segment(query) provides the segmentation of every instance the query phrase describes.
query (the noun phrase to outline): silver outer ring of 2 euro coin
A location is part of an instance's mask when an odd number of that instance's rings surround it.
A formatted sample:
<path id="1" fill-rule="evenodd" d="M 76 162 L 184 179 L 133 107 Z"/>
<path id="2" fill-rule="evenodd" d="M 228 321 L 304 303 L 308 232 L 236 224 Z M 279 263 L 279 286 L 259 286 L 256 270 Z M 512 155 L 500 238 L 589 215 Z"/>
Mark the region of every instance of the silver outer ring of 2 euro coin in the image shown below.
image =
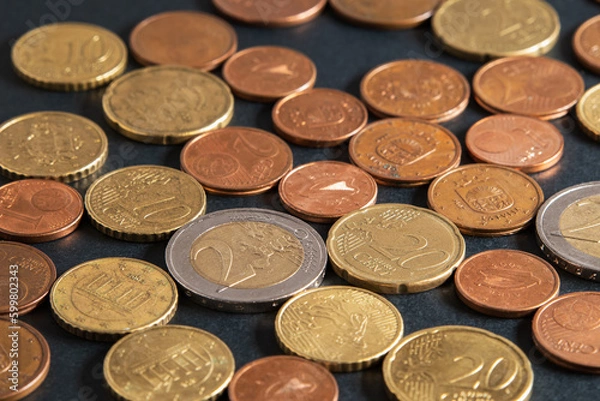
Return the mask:
<path id="1" fill-rule="evenodd" d="M 184 294 L 202 306 L 222 311 L 244 313 L 256 313 L 274 310 L 294 295 L 304 290 L 319 287 L 324 278 L 328 258 L 325 244 L 318 232 L 305 222 L 288 214 L 272 210 L 253 208 L 240 208 L 212 212 L 197 219 L 180 228 L 170 239 L 165 252 L 166 264 L 171 275 L 184 290 Z M 211 281 L 198 274 L 192 265 L 190 254 L 194 241 L 201 235 L 218 226 L 234 222 L 259 222 L 272 224 L 288 232 L 301 243 L 304 253 L 303 261 L 298 271 L 285 280 L 272 286 L 261 288 L 232 288 Z"/>

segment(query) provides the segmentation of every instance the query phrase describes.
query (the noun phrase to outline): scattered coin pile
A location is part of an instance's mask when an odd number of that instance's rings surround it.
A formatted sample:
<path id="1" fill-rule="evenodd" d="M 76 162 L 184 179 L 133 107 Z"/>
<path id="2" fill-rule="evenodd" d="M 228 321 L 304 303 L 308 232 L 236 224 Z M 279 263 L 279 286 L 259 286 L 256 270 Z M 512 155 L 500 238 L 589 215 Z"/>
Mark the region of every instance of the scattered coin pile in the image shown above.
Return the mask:
<path id="1" fill-rule="evenodd" d="M 95 176 L 107 159 L 108 139 L 97 123 L 67 112 L 42 111 L 15 117 L 0 125 L 0 173 L 15 181 L 0 187 L 0 267 L 1 331 L 9 334 L 16 324 L 10 317 L 11 266 L 21 265 L 19 315 L 31 311 L 48 295 L 54 319 L 66 331 L 89 340 L 116 341 L 104 359 L 104 378 L 116 398 L 128 400 L 192 399 L 213 400 L 227 389 L 231 401 L 302 399 L 312 401 L 337 401 L 339 392 L 333 373 L 363 370 L 383 360 L 382 373 L 388 393 L 396 400 L 527 400 L 533 392 L 533 370 L 525 352 L 508 340 L 481 328 L 440 325 L 405 335 L 403 316 L 383 294 L 404 294 L 433 290 L 453 275 L 458 297 L 472 309 L 495 317 L 516 318 L 533 315 L 532 337 L 541 354 L 564 368 L 590 373 L 600 373 L 600 292 L 561 294 L 556 266 L 587 280 L 600 281 L 599 228 L 600 182 L 582 183 L 546 196 L 531 174 L 558 164 L 565 150 L 562 134 L 548 121 L 566 115 L 575 105 L 579 121 L 588 136 L 600 141 L 600 85 L 587 90 L 577 70 L 545 56 L 558 40 L 561 21 L 550 4 L 536 0 L 490 0 L 474 8 L 468 0 L 383 0 L 368 5 L 352 0 L 329 0 L 334 12 L 350 22 L 381 29 L 409 29 L 432 17 L 432 31 L 449 53 L 485 62 L 473 76 L 473 100 L 494 115 L 474 123 L 463 140 L 474 163 L 461 165 L 462 140 L 439 124 L 459 117 L 470 103 L 471 87 L 461 72 L 428 60 L 397 60 L 375 67 L 364 75 L 359 88 L 362 101 L 340 90 L 314 87 L 318 70 L 312 60 L 294 49 L 277 46 L 250 47 L 237 52 L 238 40 L 234 27 L 218 16 L 192 11 L 165 12 L 143 20 L 132 30 L 128 45 L 134 58 L 145 67 L 126 73 L 127 47 L 118 36 L 99 26 L 69 22 L 33 29 L 13 45 L 12 60 L 17 75 L 32 85 L 54 90 L 77 91 L 108 84 L 101 102 L 107 124 L 127 138 L 147 144 L 182 144 L 179 170 L 157 165 L 130 166 Z M 225 312 L 254 313 L 277 310 L 274 333 L 283 352 L 295 356 L 272 356 L 251 362 L 235 371 L 234 354 L 222 340 L 199 328 L 169 324 L 177 309 L 180 293 L 205 307 Z M 119 256 L 90 260 L 69 269 L 58 278 L 52 259 L 28 244 L 56 240 L 76 231 L 85 209 L 93 226 L 108 236 L 131 242 L 168 241 L 165 254 L 166 271 L 146 261 Z M 317 17 L 328 2 L 321 0 L 290 1 L 268 13 L 257 13 L 251 2 L 212 0 L 218 12 L 237 21 L 271 28 L 303 24 Z M 15 397 L 2 386 L 0 399 L 18 400 L 35 390 L 49 373 L 50 349 L 40 332 L 20 321 L 20 335 L 30 343 L 20 356 L 29 381 Z M 553 264 L 527 252 L 505 249 L 490 250 L 468 257 L 464 236 L 490 237 L 511 235 L 534 224 L 540 248 Z M 234 113 L 234 96 L 250 101 L 274 103 L 271 116 L 278 135 L 251 127 L 228 126 Z M 600 72 L 600 20 L 597 16 L 579 27 L 572 42 L 578 60 L 591 71 Z M 244 197 L 276 190 L 287 213 L 248 207 L 209 212 L 212 195 Z M 427 186 L 428 209 L 401 203 L 377 203 L 378 186 Z M 350 164 L 327 159 L 294 167 L 291 145 L 319 148 L 336 146 L 347 141 Z M 321 286 L 329 262 L 331 270 L 353 286 Z M 87 177 L 93 180 L 83 198 L 68 183 Z M 308 222 L 332 223 L 325 241 Z M 0 351 L 11 348 L 10 336 L 2 336 Z M 222 65 L 222 79 L 209 72 Z M 368 110 L 380 120 L 368 123 Z"/>

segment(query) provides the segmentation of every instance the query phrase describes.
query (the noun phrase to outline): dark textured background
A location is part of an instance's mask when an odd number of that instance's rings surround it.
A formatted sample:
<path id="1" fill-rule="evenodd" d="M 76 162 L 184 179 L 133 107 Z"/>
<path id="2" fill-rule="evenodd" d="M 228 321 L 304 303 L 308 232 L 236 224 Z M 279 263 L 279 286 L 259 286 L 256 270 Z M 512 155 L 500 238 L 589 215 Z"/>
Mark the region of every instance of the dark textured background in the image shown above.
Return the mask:
<path id="1" fill-rule="evenodd" d="M 10 60 L 10 48 L 15 39 L 34 26 L 59 21 L 83 21 L 104 26 L 126 39 L 136 23 L 153 14 L 167 10 L 186 9 L 216 12 L 208 0 L 180 0 L 158 1 L 136 0 L 3 0 L 2 5 L 2 24 L 0 30 L 0 120 L 4 121 L 20 114 L 43 110 L 60 110 L 80 114 L 98 123 L 105 130 L 110 142 L 109 157 L 103 173 L 125 166 L 150 163 L 179 168 L 180 146 L 145 145 L 126 139 L 108 127 L 103 118 L 101 106 L 102 89 L 76 93 L 50 92 L 27 85 L 13 73 Z M 429 22 L 416 29 L 404 31 L 381 31 L 356 27 L 341 20 L 328 8 L 315 20 L 302 26 L 275 30 L 233 23 L 238 34 L 240 50 L 254 45 L 275 44 L 296 48 L 311 57 L 319 70 L 316 86 L 342 89 L 358 97 L 361 77 L 376 65 L 400 58 L 426 58 L 447 64 L 461 70 L 470 81 L 480 64 L 461 60 L 443 53 L 434 45 Z M 504 336 L 515 342 L 531 359 L 535 374 L 532 400 L 598 400 L 598 380 L 596 376 L 571 372 L 548 363 L 534 347 L 531 337 L 531 318 L 513 319 L 490 318 L 470 310 L 458 300 L 451 279 L 443 285 L 426 293 L 388 297 L 398 308 L 404 317 L 406 334 L 435 325 L 457 324 L 477 326 Z M 111 344 L 88 341 L 67 333 L 54 322 L 47 301 L 22 319 L 39 329 L 48 340 L 52 352 L 50 373 L 41 387 L 26 400 L 65 401 L 111 400 L 111 396 L 104 382 L 101 368 L 103 359 Z M 275 312 L 251 315 L 226 314 L 205 309 L 183 298 L 172 323 L 195 326 L 216 334 L 227 343 L 235 355 L 237 367 L 260 357 L 281 353 L 276 343 L 274 332 Z M 66 238 L 36 246 L 54 259 L 59 274 L 78 264 L 95 258 L 121 256 L 144 259 L 165 268 L 164 253 L 166 242 L 151 244 L 126 243 L 103 235 L 92 227 L 86 216 L 77 231 Z M 599 180 L 598 160 L 600 145 L 585 137 L 572 115 L 553 122 L 565 136 L 565 155 L 556 167 L 533 176 L 541 185 L 547 197 L 566 187 L 586 181 Z M 563 24 L 560 39 L 550 56 L 566 62 L 582 73 L 588 88 L 599 82 L 599 77 L 582 69 L 574 58 L 571 47 L 572 34 L 582 22 L 600 12 L 600 5 L 592 0 L 552 0 Z M 360 372 L 336 375 L 340 388 L 340 401 L 386 400 L 380 366 Z M 534 227 L 516 235 L 494 239 L 467 237 L 467 256 L 485 250 L 497 248 L 519 249 L 541 255 L 535 243 Z M 248 125 L 272 131 L 270 116 L 271 105 L 236 100 L 232 125 Z M 237 207 L 264 207 L 283 211 L 275 189 L 265 194 L 251 197 L 228 198 L 208 195 L 208 211 Z M 427 186 L 409 189 L 380 187 L 379 202 L 409 203 L 425 207 Z M 317 160 L 330 159 L 348 161 L 347 144 L 334 148 L 318 150 L 293 146 L 295 165 Z M 464 135 L 469 126 L 488 114 L 472 101 L 462 116 L 444 125 L 456 134 L 464 146 Z M 583 281 L 561 271 L 561 293 L 600 289 L 600 284 Z M 343 284 L 342 280 L 329 270 L 324 284 Z M 83 194 L 91 182 L 77 182 L 72 185 Z M 324 236 L 330 226 L 314 224 L 315 228 Z M 141 67 L 130 58 L 128 70 Z M 465 149 L 462 163 L 472 163 Z M 0 184 L 9 181 L 0 177 Z"/>

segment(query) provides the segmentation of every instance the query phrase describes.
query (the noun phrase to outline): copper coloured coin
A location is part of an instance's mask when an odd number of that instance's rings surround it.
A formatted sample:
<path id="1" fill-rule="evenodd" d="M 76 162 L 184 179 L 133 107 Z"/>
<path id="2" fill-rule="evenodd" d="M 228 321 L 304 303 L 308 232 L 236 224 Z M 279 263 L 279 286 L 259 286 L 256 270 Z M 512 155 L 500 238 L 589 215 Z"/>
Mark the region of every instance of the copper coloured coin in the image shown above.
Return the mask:
<path id="1" fill-rule="evenodd" d="M 279 355 L 262 358 L 249 363 L 238 370 L 234 375 L 228 389 L 228 396 L 231 401 L 288 401 L 292 400 L 311 401 L 337 401 L 339 392 L 337 383 L 333 375 L 324 367 L 316 363 L 303 358 L 292 356 Z"/>
<path id="2" fill-rule="evenodd" d="M 250 195 L 264 192 L 275 186 L 282 177 L 293 167 L 293 157 L 291 149 L 282 139 L 275 135 L 259 129 L 244 127 L 228 127 L 200 135 L 187 143 L 182 150 L 180 158 L 182 170 L 191 175 L 202 184 L 206 191 L 226 195 Z"/>
<path id="3" fill-rule="evenodd" d="M 0 315 L 17 312 L 19 316 L 23 315 L 34 309 L 48 293 L 57 276 L 55 265 L 47 255 L 32 246 L 16 242 L 6 241 L 0 241 Z"/>
<path id="4" fill-rule="evenodd" d="M 408 29 L 416 26 L 420 24 L 431 17 L 436 7 L 443 0 L 384 0 L 372 1 L 350 0 L 330 0 L 329 4 L 339 15 L 352 22 L 361 25 L 366 25 L 386 29 Z"/>
<path id="5" fill-rule="evenodd" d="M 573 46 L 574 52 L 579 61 L 587 68 L 597 74 L 600 74 L 600 14 L 583 23 L 577 30 L 573 38 Z"/>
<path id="6" fill-rule="evenodd" d="M 468 131 L 465 137 L 465 144 L 470 154 L 476 161 L 490 163 L 518 169 L 526 173 L 532 173 L 545 170 L 555 165 L 563 155 L 564 145 L 564 137 L 555 126 L 547 122 L 535 118 L 508 114 L 499 114 L 482 119 L 473 125 Z"/>
<path id="7" fill-rule="evenodd" d="M 50 367 L 50 349 L 46 340 L 40 332 L 33 327 L 19 320 L 0 319 L 0 365 L 0 380 L 2 384 L 0 388 L 0 401 L 14 401 L 22 399 L 36 390 L 46 378 Z M 17 366 L 16 370 L 10 368 Z"/>
<path id="8" fill-rule="evenodd" d="M 559 117 L 566 114 L 571 107 L 575 105 L 584 92 L 584 83 L 582 78 L 576 70 L 566 64 L 556 60 L 544 57 L 510 57 L 500 59 L 487 63 L 478 70 L 473 79 L 473 90 L 477 100 L 492 112 L 503 112 L 547 119 Z"/>
<path id="9" fill-rule="evenodd" d="M 373 176 L 378 183 L 385 185 L 392 185 L 409 186 L 426 184 L 436 177 L 456 167 L 460 163 L 461 151 L 461 146 L 456 136 L 446 129 L 436 124 L 414 119 L 399 119 L 382 120 L 368 125 L 358 134 L 351 139 L 349 146 L 350 157 L 352 162 Z"/>
<path id="10" fill-rule="evenodd" d="M 600 334 L 600 292 L 576 292 L 560 296 L 537 311 L 534 317 L 532 326 L 534 342 L 540 351 L 551 361 L 566 368 L 591 373 L 600 374 Z"/>
<path id="11" fill-rule="evenodd" d="M 407 117 L 418 118 L 432 122 L 443 122 L 454 118 L 463 112 L 468 104 L 470 93 L 470 87 L 468 82 L 462 74 L 453 68 L 434 62 L 422 60 L 401 60 L 385 64 L 377 67 L 366 74 L 361 83 L 361 96 L 373 113 L 380 117 Z"/>
<path id="12" fill-rule="evenodd" d="M 282 27 L 298 25 L 309 21 L 315 18 L 321 13 L 327 2 L 326 0 L 270 0 L 252 1 L 230 0 L 213 0 L 214 6 L 222 13 L 234 19 L 248 24 L 261 25 L 271 27 Z"/>
<path id="13" fill-rule="evenodd" d="M 348 213 L 375 204 L 377 195 L 377 183 L 369 174 L 357 167 L 346 163 L 334 161 L 318 161 L 297 167 L 289 173 L 279 183 L 279 194 L 283 204 L 289 212 L 305 220 L 324 223 L 331 222 Z"/>
<path id="14" fill-rule="evenodd" d="M 132 32 L 129 39 L 130 48 L 135 59 L 142 65 L 178 65 L 196 68 L 207 71 L 214 69 L 232 55 L 237 50 L 237 35 L 232 26 L 220 18 L 209 14 L 191 11 L 172 11 L 154 15 L 144 20 L 137 25 Z"/>
<path id="15" fill-rule="evenodd" d="M 302 146 L 321 147 L 335 146 L 343 142 L 357 133 L 367 124 L 368 116 L 367 109 L 361 101 L 347 93 L 332 89 L 319 88 L 289 95 L 278 102 L 273 108 L 272 117 L 277 132 L 288 141 Z"/>
<path id="16" fill-rule="evenodd" d="M 462 301 L 473 309 L 489 315 L 510 318 L 528 315 L 556 297 L 559 291 L 560 280 L 557 272 L 548 262 L 532 254 L 515 250 L 500 249 L 482 252 L 472 256 L 464 261 L 457 269 L 454 277 L 457 292 Z"/>
<path id="17" fill-rule="evenodd" d="M 296 92 L 304 91 L 313 87 L 316 79 L 316 68 L 313 62 L 305 55 L 295 50 L 283 47 L 271 46 L 259 46 L 242 50 L 231 57 L 225 64 L 222 71 L 224 79 L 230 86 L 235 95 L 241 98 L 253 101 L 271 102 Z"/>
<path id="18" fill-rule="evenodd" d="M 84 208 L 82 197 L 76 190 L 65 184 L 56 181 L 36 179 L 27 179 L 12 182 L 0 187 L 0 238 L 9 240 L 33 243 L 51 241 L 66 236 L 75 230 L 81 220 Z"/>

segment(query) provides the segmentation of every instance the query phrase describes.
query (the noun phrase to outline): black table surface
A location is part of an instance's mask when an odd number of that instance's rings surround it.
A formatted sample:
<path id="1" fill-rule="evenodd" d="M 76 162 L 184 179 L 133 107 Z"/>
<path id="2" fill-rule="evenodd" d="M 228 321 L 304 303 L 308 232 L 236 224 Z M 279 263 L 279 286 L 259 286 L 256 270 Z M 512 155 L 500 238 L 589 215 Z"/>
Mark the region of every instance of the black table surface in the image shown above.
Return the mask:
<path id="1" fill-rule="evenodd" d="M 217 13 L 209 0 L 180 0 L 158 1 L 136 0 L 4 0 L 2 4 L 2 24 L 0 28 L 0 120 L 4 121 L 21 114 L 45 110 L 60 110 L 82 115 L 98 123 L 109 137 L 109 157 L 102 174 L 125 166 L 144 164 L 158 164 L 178 168 L 181 145 L 166 146 L 142 144 L 123 137 L 108 126 L 103 117 L 101 102 L 104 89 L 70 93 L 52 92 L 30 86 L 16 76 L 11 67 L 10 52 L 14 40 L 33 27 L 59 21 L 81 21 L 105 26 L 126 40 L 133 27 L 144 18 L 163 11 L 185 9 Z M 364 74 L 375 66 L 392 60 L 409 58 L 428 59 L 447 64 L 461 71 L 470 81 L 481 63 L 464 61 L 442 52 L 436 45 L 428 22 L 415 29 L 400 31 L 385 31 L 353 26 L 339 19 L 328 6 L 323 14 L 311 22 L 296 27 L 275 29 L 233 23 L 239 38 L 239 48 L 270 44 L 292 47 L 308 55 L 316 64 L 318 71 L 316 86 L 340 89 L 359 97 L 359 84 Z M 403 314 L 406 335 L 425 328 L 441 325 L 468 325 L 486 329 L 512 340 L 530 357 L 535 374 L 532 401 L 598 399 L 599 380 L 596 376 L 569 371 L 549 363 L 536 349 L 531 338 L 531 317 L 516 319 L 491 318 L 469 309 L 456 297 L 453 279 L 438 288 L 419 294 L 386 296 Z M 52 318 L 49 303 L 45 302 L 21 319 L 43 332 L 51 347 L 51 365 L 49 375 L 39 389 L 25 399 L 31 401 L 87 401 L 112 399 L 102 374 L 103 359 L 111 344 L 84 340 L 61 329 Z M 282 353 L 277 344 L 274 331 L 275 312 L 244 315 L 222 313 L 203 308 L 182 296 L 173 323 L 193 326 L 212 332 L 226 342 L 233 352 L 238 367 L 258 358 Z M 84 220 L 74 233 L 63 239 L 35 246 L 53 258 L 59 274 L 80 263 L 97 258 L 119 256 L 144 259 L 166 269 L 164 255 L 166 241 L 153 244 L 128 243 L 111 238 L 95 230 L 85 215 Z M 600 145 L 584 136 L 572 112 L 567 116 L 552 122 L 565 136 L 565 152 L 561 161 L 550 170 L 531 175 L 539 182 L 547 198 L 562 189 L 583 182 L 600 180 L 598 165 Z M 590 0 L 550 0 L 560 15 L 562 27 L 559 42 L 548 56 L 565 61 L 581 73 L 588 88 L 600 82 L 599 77 L 585 70 L 573 56 L 571 39 L 577 27 L 584 21 L 600 12 L 600 4 Z M 360 372 L 336 374 L 340 389 L 340 401 L 386 400 L 386 395 L 380 365 Z M 466 236 L 467 256 L 486 250 L 500 248 L 524 250 L 542 256 L 535 242 L 535 228 L 531 226 L 518 234 L 493 239 Z M 258 207 L 284 211 L 275 189 L 264 194 L 248 197 L 232 197 L 208 196 L 208 212 L 236 207 Z M 234 116 L 231 125 L 251 126 L 273 131 L 270 104 L 254 103 L 236 99 Z M 379 186 L 378 203 L 406 203 L 426 207 L 427 186 L 412 188 L 398 188 Z M 444 125 L 458 136 L 463 145 L 462 164 L 473 163 L 464 146 L 465 133 L 471 125 L 488 114 L 472 100 L 465 113 Z M 292 146 L 295 166 L 317 160 L 338 160 L 348 162 L 348 150 L 346 144 L 332 148 L 316 149 Z M 560 270 L 561 293 L 600 290 L 600 284 L 582 280 Z M 325 286 L 345 283 L 330 270 L 326 273 Z M 91 182 L 86 179 L 70 184 L 83 194 Z M 325 239 L 330 225 L 312 224 Z M 128 70 L 141 68 L 130 56 Z M 266 5 L 278 0 L 264 0 Z M 0 178 L 0 185 L 10 181 Z"/>

